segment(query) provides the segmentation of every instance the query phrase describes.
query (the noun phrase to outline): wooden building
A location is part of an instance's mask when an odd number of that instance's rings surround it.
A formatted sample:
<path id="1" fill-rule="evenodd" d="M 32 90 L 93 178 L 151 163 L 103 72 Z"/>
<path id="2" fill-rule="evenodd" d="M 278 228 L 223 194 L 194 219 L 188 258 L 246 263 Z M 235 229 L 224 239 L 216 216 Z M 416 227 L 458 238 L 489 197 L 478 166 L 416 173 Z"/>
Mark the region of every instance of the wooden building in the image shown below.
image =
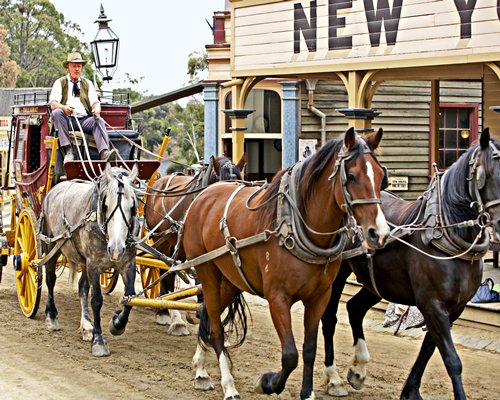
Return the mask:
<path id="1" fill-rule="evenodd" d="M 483 127 L 489 127 L 493 135 L 500 136 L 500 114 L 491 109 L 500 105 L 500 9 L 497 0 L 468 1 L 456 0 L 354 0 L 344 1 L 322 0 L 228 0 L 224 11 L 214 13 L 214 43 L 206 46 L 209 64 L 209 75 L 204 84 L 205 114 L 205 158 L 212 154 L 226 153 L 237 160 L 246 151 L 248 162 L 248 172 L 251 179 L 270 178 L 279 168 L 290 166 L 329 139 L 338 136 L 351 125 L 361 132 L 381 127 L 385 132 L 379 159 L 388 167 L 393 190 L 399 190 L 403 197 L 414 198 L 425 190 L 435 167 L 445 169 L 475 140 Z"/>

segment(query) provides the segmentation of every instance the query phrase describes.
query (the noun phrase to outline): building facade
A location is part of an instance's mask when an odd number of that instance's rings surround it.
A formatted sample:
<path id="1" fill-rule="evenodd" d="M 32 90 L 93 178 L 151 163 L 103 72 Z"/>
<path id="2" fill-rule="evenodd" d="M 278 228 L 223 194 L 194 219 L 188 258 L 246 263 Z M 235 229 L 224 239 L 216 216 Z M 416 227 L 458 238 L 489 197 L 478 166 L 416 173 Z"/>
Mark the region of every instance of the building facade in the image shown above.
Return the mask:
<path id="1" fill-rule="evenodd" d="M 288 167 L 353 125 L 360 133 L 383 127 L 384 137 L 379 158 L 388 168 L 393 190 L 399 190 L 403 197 L 414 198 L 427 188 L 428 181 L 435 169 L 446 169 L 476 139 L 483 127 L 489 127 L 493 135 L 500 136 L 500 115 L 492 109 L 500 104 L 500 8 L 495 0 L 485 0 L 481 2 L 412 0 L 408 1 L 351 1 L 315 0 L 311 1 L 235 0 L 226 2 L 226 11 L 214 13 L 214 43 L 207 46 L 209 75 L 204 84 L 205 112 L 205 155 L 225 153 L 238 160 L 245 151 L 247 156 L 248 174 L 251 179 L 270 178 L 280 167 Z"/>

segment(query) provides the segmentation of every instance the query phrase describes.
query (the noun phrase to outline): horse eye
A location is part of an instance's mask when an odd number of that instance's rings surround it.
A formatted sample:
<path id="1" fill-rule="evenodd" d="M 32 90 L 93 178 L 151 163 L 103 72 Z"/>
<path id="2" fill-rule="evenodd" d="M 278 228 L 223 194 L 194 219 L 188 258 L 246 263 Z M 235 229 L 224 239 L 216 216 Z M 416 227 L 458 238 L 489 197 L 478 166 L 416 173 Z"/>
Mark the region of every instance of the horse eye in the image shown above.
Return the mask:
<path id="1" fill-rule="evenodd" d="M 356 176 L 353 174 L 347 174 L 347 179 L 350 183 L 351 181 L 351 183 L 356 181 Z"/>

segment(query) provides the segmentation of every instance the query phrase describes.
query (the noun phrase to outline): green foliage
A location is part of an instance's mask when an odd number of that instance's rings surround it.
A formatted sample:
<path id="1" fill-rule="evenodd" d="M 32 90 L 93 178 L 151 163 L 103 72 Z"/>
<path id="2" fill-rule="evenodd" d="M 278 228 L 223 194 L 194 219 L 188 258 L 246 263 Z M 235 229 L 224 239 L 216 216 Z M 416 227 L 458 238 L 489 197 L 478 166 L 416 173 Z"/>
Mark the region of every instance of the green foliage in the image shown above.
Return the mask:
<path id="1" fill-rule="evenodd" d="M 193 52 L 189 54 L 188 65 L 188 69 L 189 83 L 194 83 L 200 81 L 200 73 L 207 70 L 208 68 L 207 54 L 205 53 Z"/>
<path id="2" fill-rule="evenodd" d="M 16 61 L 21 68 L 21 72 L 17 80 L 17 87 L 49 87 L 59 77 L 65 74 L 62 62 L 70 51 L 78 51 L 90 61 L 88 46 L 80 41 L 75 35 L 81 32 L 78 25 L 65 20 L 64 15 L 58 12 L 49 0 L 0 0 L 0 24 L 4 25 L 7 31 L 6 40 L 11 49 L 11 58 Z M 92 78 L 92 67 L 88 64 L 83 71 L 85 76 Z"/>

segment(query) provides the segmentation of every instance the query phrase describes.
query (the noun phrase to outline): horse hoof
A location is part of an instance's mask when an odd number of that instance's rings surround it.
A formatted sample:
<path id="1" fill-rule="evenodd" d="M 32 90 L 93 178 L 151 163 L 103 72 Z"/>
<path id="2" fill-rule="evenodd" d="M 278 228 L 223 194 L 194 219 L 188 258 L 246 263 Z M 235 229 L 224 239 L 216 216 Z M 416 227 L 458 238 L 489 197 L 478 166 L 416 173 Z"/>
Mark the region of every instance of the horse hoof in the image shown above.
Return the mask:
<path id="1" fill-rule="evenodd" d="M 103 357 L 111 355 L 108 347 L 105 343 L 99 344 L 101 343 L 97 343 L 92 345 L 92 355 L 96 357 Z"/>
<path id="2" fill-rule="evenodd" d="M 85 329 L 83 330 L 82 331 L 82 340 L 86 342 L 91 342 L 93 338 L 93 334 L 92 330 L 89 330 Z"/>
<path id="3" fill-rule="evenodd" d="M 171 325 L 169 329 L 168 330 L 168 334 L 174 336 L 187 336 L 191 334 L 184 323 L 176 323 L 172 325 Z"/>
<path id="4" fill-rule="evenodd" d="M 200 320 L 197 316 L 196 313 L 188 312 L 185 315 L 186 321 L 191 324 L 194 325 L 195 325 L 199 324 Z"/>
<path id="5" fill-rule="evenodd" d="M 201 390 L 206 391 L 215 389 L 209 377 L 196 377 L 194 381 L 194 388 L 197 390 Z"/>
<path id="6" fill-rule="evenodd" d="M 224 400 L 228 400 L 241 399 L 241 396 L 238 394 L 235 394 L 227 396 L 224 398 Z"/>
<path id="7" fill-rule="evenodd" d="M 53 319 L 52 319 L 49 317 L 47 317 L 45 321 L 47 329 L 50 332 L 54 331 L 58 331 L 60 330 L 60 326 L 57 318 Z"/>
<path id="8" fill-rule="evenodd" d="M 261 381 L 261 377 L 257 380 L 254 391 L 258 394 L 262 394 L 260 395 L 266 394 L 263 389 Z"/>
<path id="9" fill-rule="evenodd" d="M 336 385 L 328 385 L 327 387 L 327 391 L 326 391 L 329 396 L 336 397 L 344 397 L 348 395 L 348 391 L 342 386 L 340 385 L 334 386 Z"/>
<path id="10" fill-rule="evenodd" d="M 155 316 L 155 320 L 156 324 L 164 326 L 172 324 L 171 323 L 171 318 L 169 314 L 167 313 L 157 312 Z"/>
<path id="11" fill-rule="evenodd" d="M 125 328 L 121 329 L 117 329 L 114 323 L 114 319 L 111 319 L 109 325 L 109 329 L 110 333 L 114 336 L 118 336 L 121 335 L 125 332 Z"/>
<path id="12" fill-rule="evenodd" d="M 365 378 L 361 378 L 359 374 L 356 373 L 351 369 L 350 368 L 347 374 L 347 379 L 350 384 L 353 388 L 357 390 L 361 390 L 364 386 Z"/>

